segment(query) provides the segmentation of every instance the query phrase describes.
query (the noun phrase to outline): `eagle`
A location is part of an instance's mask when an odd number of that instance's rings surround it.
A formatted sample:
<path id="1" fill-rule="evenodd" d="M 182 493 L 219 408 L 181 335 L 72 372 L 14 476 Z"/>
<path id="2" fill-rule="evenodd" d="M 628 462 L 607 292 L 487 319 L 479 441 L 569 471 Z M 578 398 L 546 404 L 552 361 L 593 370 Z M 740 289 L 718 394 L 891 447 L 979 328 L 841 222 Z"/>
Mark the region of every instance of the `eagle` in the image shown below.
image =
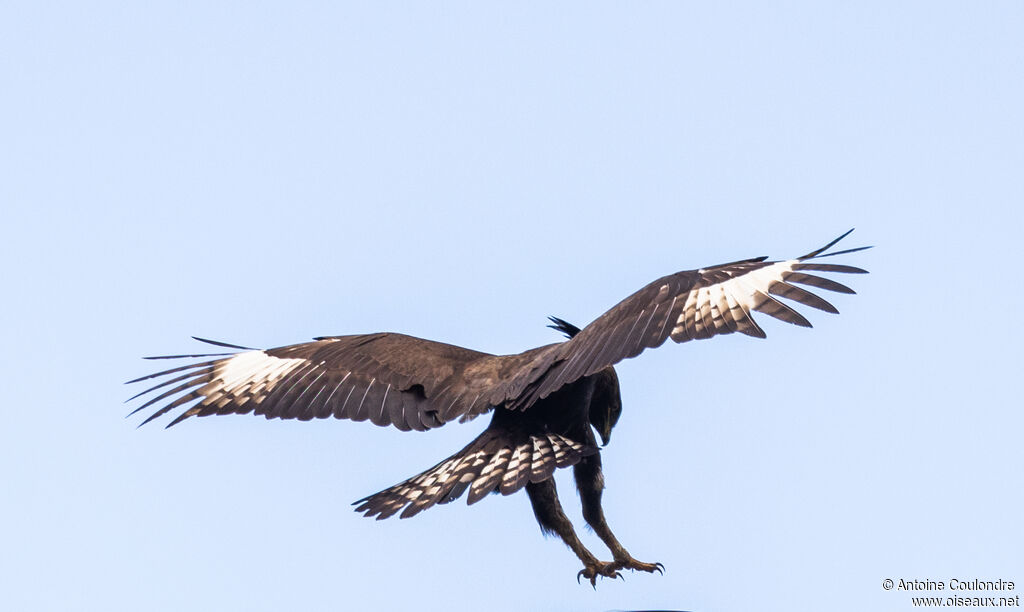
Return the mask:
<path id="1" fill-rule="evenodd" d="M 679 343 L 738 332 L 762 339 L 766 334 L 752 316 L 752 310 L 797 326 L 812 327 L 808 320 L 783 300 L 835 314 L 836 307 L 804 287 L 849 294 L 854 290 L 818 273 L 865 274 L 864 269 L 820 260 L 871 248 L 866 246 L 828 253 L 850 230 L 821 248 L 794 259 L 773 262 L 762 256 L 673 274 L 654 280 L 581 329 L 555 316 L 549 326 L 566 335 L 566 340 L 510 355 L 495 355 L 397 333 L 380 333 L 316 337 L 313 341 L 270 349 L 257 349 L 197 338 L 231 352 L 153 357 L 147 359 L 202 359 L 133 380 L 158 382 L 127 401 L 155 393 L 132 413 L 158 406 L 140 425 L 183 407 L 167 428 L 191 417 L 250 413 L 270 419 L 348 419 L 421 432 L 491 413 L 490 425 L 463 449 L 413 477 L 353 503 L 356 511 L 381 520 L 395 515 L 407 519 L 437 504 L 448 504 L 466 493 L 470 505 L 493 493 L 508 495 L 525 489 L 542 532 L 559 536 L 584 565 L 577 575 L 595 586 L 598 577 L 619 578 L 622 570 L 663 573 L 662 564 L 637 561 L 616 538 L 603 515 L 601 448 L 608 443 L 622 412 L 619 382 L 614 365 L 670 340 Z M 609 549 L 612 560 L 601 561 L 582 544 L 560 504 L 553 475 L 556 469 L 572 467 L 585 521 Z"/>

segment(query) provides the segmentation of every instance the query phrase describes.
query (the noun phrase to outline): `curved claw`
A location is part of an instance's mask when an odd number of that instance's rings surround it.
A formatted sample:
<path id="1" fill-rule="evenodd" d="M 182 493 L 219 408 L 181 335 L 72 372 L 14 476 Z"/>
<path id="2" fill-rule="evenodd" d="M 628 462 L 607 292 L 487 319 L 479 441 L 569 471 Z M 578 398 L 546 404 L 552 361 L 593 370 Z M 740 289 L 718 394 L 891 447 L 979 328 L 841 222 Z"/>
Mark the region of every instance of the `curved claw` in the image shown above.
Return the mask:
<path id="1" fill-rule="evenodd" d="M 610 563 L 597 563 L 593 565 L 585 567 L 577 573 L 577 582 L 581 585 L 581 578 L 586 577 L 590 582 L 592 587 L 596 590 L 596 584 L 598 577 L 619 578 L 624 579 L 621 573 L 617 571 L 615 566 Z"/>
<path id="2" fill-rule="evenodd" d="M 579 571 L 577 575 L 577 580 L 578 584 L 581 584 L 580 578 L 586 576 L 586 569 Z M 592 586 L 596 591 L 596 575 L 592 576 L 587 576 L 589 581 L 590 581 Z"/>
<path id="3" fill-rule="evenodd" d="M 657 562 L 653 565 L 655 565 L 655 569 L 658 571 L 660 575 L 664 575 L 664 566 L 661 562 Z"/>

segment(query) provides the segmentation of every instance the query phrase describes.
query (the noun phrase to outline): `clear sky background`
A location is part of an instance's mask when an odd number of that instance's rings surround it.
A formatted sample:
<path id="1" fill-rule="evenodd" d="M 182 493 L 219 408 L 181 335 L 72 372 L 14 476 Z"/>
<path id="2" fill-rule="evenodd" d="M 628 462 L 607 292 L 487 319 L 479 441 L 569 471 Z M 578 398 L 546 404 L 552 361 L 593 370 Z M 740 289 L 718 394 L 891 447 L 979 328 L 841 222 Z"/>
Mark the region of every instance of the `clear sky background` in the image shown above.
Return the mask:
<path id="1" fill-rule="evenodd" d="M 698 611 L 801 610 L 911 610 L 909 593 L 882 590 L 883 579 L 1014 579 L 1023 589 L 1020 254 L 1024 216 L 1024 3 L 612 3 L 8 2 L 0 4 L 0 241 L 3 413 L 0 435 L 0 607 L 6 610 L 592 610 L 665 608 Z M 349 504 L 431 466 L 475 437 L 487 419 L 417 435 L 344 421 L 284 422 L 237 416 L 191 420 L 170 430 L 127 418 L 125 380 L 154 371 L 140 356 L 202 350 L 190 334 L 267 348 L 321 335 L 397 331 L 496 353 L 516 352 L 558 340 L 544 318 L 551 313 L 582 325 L 658 275 L 747 257 L 799 255 L 856 226 L 847 245 L 877 247 L 842 259 L 873 274 L 846 278 L 858 296 L 827 295 L 843 314 L 808 313 L 813 331 L 761 318 L 768 340 L 732 336 L 660 348 L 619 366 L 625 413 L 604 455 L 609 523 L 636 558 L 665 563 L 666 574 L 577 586 L 579 562 L 559 541 L 542 538 L 524 494 L 433 508 L 412 520 L 374 522 L 355 514 Z M 609 556 L 584 526 L 568 472 L 558 476 L 566 509 L 597 556 Z"/>

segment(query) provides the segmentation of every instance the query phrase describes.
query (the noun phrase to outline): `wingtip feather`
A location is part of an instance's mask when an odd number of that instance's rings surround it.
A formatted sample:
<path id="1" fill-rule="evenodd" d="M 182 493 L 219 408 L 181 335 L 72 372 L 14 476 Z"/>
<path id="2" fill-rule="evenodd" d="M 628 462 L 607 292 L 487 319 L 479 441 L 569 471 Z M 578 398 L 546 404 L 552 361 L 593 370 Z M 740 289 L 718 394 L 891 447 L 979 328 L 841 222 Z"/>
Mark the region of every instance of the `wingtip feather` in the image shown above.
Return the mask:
<path id="1" fill-rule="evenodd" d="M 818 257 L 822 257 L 845 254 L 867 249 L 872 247 L 861 247 L 844 250 L 829 254 L 822 254 L 853 232 L 855 228 L 851 228 L 824 246 L 802 256 L 797 258 L 797 259 L 801 261 Z"/>
<path id="2" fill-rule="evenodd" d="M 191 336 L 191 338 L 197 341 L 212 345 L 226 348 L 230 348 L 242 350 L 259 350 L 254 348 L 218 341 L 203 338 L 195 336 Z"/>

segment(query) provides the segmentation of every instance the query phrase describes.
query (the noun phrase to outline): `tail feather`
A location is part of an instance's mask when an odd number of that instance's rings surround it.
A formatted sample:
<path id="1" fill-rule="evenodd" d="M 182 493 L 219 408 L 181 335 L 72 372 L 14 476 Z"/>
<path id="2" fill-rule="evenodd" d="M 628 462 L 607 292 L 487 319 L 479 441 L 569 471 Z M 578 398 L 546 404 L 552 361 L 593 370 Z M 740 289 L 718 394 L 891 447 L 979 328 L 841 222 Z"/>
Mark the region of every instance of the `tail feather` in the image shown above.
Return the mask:
<path id="1" fill-rule="evenodd" d="M 550 478 L 556 468 L 574 465 L 581 459 L 598 451 L 597 447 L 585 445 L 558 434 L 540 432 L 515 436 L 506 431 L 488 428 L 476 439 L 459 452 L 425 471 L 396 485 L 355 502 L 356 511 L 381 520 L 401 512 L 400 518 L 408 518 L 436 504 L 450 503 L 469 490 L 468 504 L 475 503 L 490 493 L 499 492 L 506 495 L 516 492 L 530 482 L 539 482 Z"/>

